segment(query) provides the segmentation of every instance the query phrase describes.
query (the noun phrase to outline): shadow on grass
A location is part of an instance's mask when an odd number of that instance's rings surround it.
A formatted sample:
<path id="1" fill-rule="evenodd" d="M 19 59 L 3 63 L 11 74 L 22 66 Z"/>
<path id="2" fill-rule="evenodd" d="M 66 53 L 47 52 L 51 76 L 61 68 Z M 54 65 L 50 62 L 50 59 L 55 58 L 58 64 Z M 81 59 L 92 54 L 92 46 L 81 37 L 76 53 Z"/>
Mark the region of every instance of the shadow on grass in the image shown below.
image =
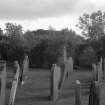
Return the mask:
<path id="1" fill-rule="evenodd" d="M 67 93 L 61 93 L 63 94 L 59 96 L 59 99 L 63 99 L 72 98 L 74 97 L 74 92 L 69 92 Z"/>
<path id="2" fill-rule="evenodd" d="M 38 95 L 34 96 L 26 97 L 18 98 L 16 101 L 20 102 L 18 101 L 23 102 L 21 101 L 28 102 L 35 102 L 33 101 L 39 102 L 46 101 L 50 101 L 50 96 L 45 96 Z"/>

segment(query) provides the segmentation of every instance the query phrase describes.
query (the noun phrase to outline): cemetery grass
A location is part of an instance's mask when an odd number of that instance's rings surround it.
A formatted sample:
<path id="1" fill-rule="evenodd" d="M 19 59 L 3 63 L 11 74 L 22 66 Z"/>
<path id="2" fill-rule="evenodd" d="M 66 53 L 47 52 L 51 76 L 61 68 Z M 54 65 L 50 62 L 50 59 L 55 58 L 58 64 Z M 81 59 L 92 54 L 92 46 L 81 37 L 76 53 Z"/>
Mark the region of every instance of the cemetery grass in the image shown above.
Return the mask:
<path id="1" fill-rule="evenodd" d="M 92 74 L 91 71 L 75 71 L 71 74 L 69 78 L 66 78 L 62 91 L 60 93 L 58 100 L 56 102 L 52 102 L 50 99 L 50 84 L 51 84 L 50 80 L 51 74 L 50 75 L 50 70 L 33 69 L 32 68 L 28 74 L 28 78 L 23 86 L 19 86 L 17 90 L 15 101 L 15 105 L 74 105 L 75 101 L 75 80 L 77 80 L 77 79 L 81 81 L 82 85 L 81 89 L 81 93 L 82 97 L 81 96 L 82 101 L 82 105 L 88 105 L 89 89 L 89 85 L 92 78 Z M 11 84 L 10 83 L 10 70 L 8 73 L 7 85 L 6 94 L 6 104 L 8 103 L 10 91 Z M 105 105 L 104 96 L 105 98 L 105 86 L 103 82 L 101 89 L 101 105 Z"/>

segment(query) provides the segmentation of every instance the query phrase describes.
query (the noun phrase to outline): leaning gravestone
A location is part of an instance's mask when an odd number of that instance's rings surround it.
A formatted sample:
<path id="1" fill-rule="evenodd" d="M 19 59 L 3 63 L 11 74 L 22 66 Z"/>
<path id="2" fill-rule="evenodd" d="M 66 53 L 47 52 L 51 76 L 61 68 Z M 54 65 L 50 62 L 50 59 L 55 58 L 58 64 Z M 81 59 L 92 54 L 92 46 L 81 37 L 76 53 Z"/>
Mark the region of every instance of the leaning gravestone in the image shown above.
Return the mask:
<path id="1" fill-rule="evenodd" d="M 67 64 L 68 66 L 67 59 L 67 53 L 66 46 L 64 46 L 63 53 L 63 66 L 62 64 L 63 68 L 61 66 L 61 77 L 59 86 L 59 90 L 62 91 L 63 86 L 65 79 L 67 75 L 67 68 L 68 70 L 67 66 L 68 68 Z"/>
<path id="2" fill-rule="evenodd" d="M 16 60 L 15 62 L 16 74 L 15 74 L 12 84 L 12 86 L 10 94 L 9 105 L 14 105 L 15 98 L 16 92 L 18 86 L 19 76 L 20 72 L 20 68 L 18 62 Z"/>
<path id="3" fill-rule="evenodd" d="M 60 67 L 55 64 L 53 64 L 51 72 L 52 73 L 51 76 L 52 74 L 51 79 L 51 100 L 53 100 L 55 102 L 57 100 L 59 93 L 59 89 L 58 89 L 60 81 L 61 75 L 61 71 Z"/>
<path id="4" fill-rule="evenodd" d="M 0 98 L 0 105 L 4 105 L 5 103 L 5 97 L 6 83 L 6 63 L 1 62 L 3 63 L 1 63 L 0 61 L 0 70 L 1 74 L 0 72 L 1 85 Z"/>
<path id="5" fill-rule="evenodd" d="M 29 60 L 27 55 L 25 55 L 25 57 L 23 61 L 22 67 L 20 71 L 20 81 L 21 85 L 23 85 L 25 80 L 28 78 L 27 73 L 28 75 L 29 67 Z"/>

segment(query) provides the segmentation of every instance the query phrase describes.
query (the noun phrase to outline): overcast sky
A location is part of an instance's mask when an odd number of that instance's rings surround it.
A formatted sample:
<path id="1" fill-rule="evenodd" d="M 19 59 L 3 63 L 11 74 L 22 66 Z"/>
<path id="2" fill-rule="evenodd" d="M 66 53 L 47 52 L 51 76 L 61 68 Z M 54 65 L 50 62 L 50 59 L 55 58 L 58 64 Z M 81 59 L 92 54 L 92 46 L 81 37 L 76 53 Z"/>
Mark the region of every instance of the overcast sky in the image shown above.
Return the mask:
<path id="1" fill-rule="evenodd" d="M 86 13 L 91 13 L 92 11 L 96 11 L 100 9 L 104 11 L 105 11 L 105 0 L 0 0 L 0 27 L 4 28 L 4 23 L 9 22 L 14 22 L 22 25 L 24 30 L 30 29 L 28 30 L 34 30 L 39 28 L 43 28 L 45 29 L 49 27 L 50 25 L 56 29 L 61 29 L 66 27 L 71 28 L 78 31 L 75 25 L 78 21 L 79 15 L 80 17 L 83 13 L 88 12 Z"/>

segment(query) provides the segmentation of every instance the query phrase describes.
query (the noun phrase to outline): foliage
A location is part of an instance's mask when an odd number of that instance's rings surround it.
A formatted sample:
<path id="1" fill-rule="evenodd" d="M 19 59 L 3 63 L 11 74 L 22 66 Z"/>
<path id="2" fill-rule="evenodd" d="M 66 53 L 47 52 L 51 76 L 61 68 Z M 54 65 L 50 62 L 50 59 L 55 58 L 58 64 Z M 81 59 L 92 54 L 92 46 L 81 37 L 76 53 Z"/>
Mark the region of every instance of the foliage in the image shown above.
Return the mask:
<path id="1" fill-rule="evenodd" d="M 105 34 L 104 29 L 105 31 L 105 13 L 104 13 L 100 10 L 96 11 L 98 12 L 94 12 L 90 14 L 85 13 L 85 14 L 82 15 L 84 16 L 80 16 L 79 19 L 79 23 L 76 25 L 82 30 L 82 34 L 86 37 L 92 39 L 99 39 L 99 37 L 103 36 Z"/>
<path id="2" fill-rule="evenodd" d="M 84 48 L 82 52 L 79 56 L 79 63 L 80 65 L 84 65 L 91 66 L 92 64 L 97 62 L 97 59 L 96 54 L 94 50 L 91 46 L 88 46 Z"/>

